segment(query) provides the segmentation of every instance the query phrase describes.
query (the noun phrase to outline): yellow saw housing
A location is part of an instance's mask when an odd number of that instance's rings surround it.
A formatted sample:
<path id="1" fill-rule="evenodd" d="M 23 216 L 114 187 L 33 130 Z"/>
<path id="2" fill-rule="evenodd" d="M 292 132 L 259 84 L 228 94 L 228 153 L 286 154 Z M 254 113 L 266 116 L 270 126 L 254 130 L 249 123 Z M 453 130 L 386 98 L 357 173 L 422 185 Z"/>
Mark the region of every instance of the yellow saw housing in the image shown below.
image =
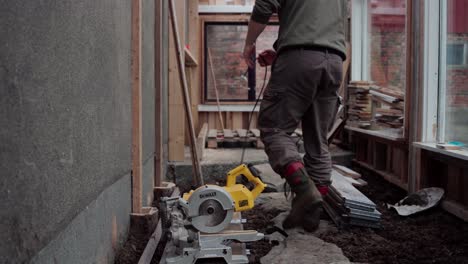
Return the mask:
<path id="1" fill-rule="evenodd" d="M 257 197 L 262 193 L 266 186 L 257 176 L 253 175 L 249 168 L 246 165 L 242 164 L 229 172 L 227 175 L 227 182 L 225 187 L 223 187 L 231 196 L 234 202 L 235 206 L 235 211 L 240 212 L 252 209 L 254 206 L 254 202 Z M 244 175 L 248 180 L 248 181 L 254 184 L 254 189 L 250 190 L 242 184 L 236 184 L 237 177 Z M 184 200 L 188 201 L 194 190 L 191 190 L 190 192 L 183 195 Z"/>

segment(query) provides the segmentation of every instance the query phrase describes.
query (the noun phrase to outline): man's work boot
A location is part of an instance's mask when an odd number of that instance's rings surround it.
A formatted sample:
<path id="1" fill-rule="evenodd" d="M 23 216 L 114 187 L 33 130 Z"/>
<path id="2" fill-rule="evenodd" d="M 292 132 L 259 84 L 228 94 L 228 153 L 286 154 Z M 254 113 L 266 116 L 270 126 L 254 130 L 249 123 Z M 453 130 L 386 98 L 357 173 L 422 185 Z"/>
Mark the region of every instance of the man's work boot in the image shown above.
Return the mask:
<path id="1" fill-rule="evenodd" d="M 292 202 L 292 208 L 289 214 L 283 223 L 283 228 L 286 229 L 302 226 L 306 231 L 311 232 L 315 231 L 318 227 L 320 220 L 321 209 L 323 200 L 321 195 L 305 171 L 304 165 L 300 162 L 295 162 L 288 165 L 285 175 L 286 180 L 291 187 L 291 190 L 296 194 Z"/>

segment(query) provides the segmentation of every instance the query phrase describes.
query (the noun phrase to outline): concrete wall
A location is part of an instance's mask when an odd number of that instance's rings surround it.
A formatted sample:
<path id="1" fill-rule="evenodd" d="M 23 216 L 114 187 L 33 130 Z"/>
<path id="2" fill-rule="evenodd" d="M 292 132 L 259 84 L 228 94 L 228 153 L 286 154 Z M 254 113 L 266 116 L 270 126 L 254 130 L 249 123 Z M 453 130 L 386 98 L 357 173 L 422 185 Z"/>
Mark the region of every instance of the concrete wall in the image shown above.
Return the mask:
<path id="1" fill-rule="evenodd" d="M 39 263 L 77 263 L 112 262 L 113 251 L 125 237 L 128 228 L 131 203 L 131 85 L 130 81 L 131 21 L 131 1 L 121 0 L 50 0 L 34 1 L 18 0 L 12 1 L 0 0 L 0 205 L 0 263 L 24 263 L 33 259 Z M 152 81 L 144 80 L 144 94 L 151 98 Z M 153 120 L 150 113 L 151 103 L 145 99 L 145 120 Z M 145 146 L 155 145 L 147 142 L 152 128 L 145 125 Z M 149 157 L 152 149 L 144 149 L 145 157 Z M 151 62 L 144 61 L 145 66 Z"/>

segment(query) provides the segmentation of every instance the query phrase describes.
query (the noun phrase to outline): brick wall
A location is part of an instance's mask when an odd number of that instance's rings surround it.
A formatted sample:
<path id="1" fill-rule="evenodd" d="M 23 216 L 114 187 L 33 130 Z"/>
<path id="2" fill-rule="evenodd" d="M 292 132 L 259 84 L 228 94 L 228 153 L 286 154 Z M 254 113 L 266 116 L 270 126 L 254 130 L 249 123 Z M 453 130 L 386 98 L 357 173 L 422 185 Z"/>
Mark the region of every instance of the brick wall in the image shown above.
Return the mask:
<path id="1" fill-rule="evenodd" d="M 452 140 L 461 141 L 468 144 L 468 65 L 462 65 L 460 66 L 447 66 L 446 98 L 446 140 L 448 141 Z M 468 33 L 460 34 L 455 34 L 453 33 L 448 35 L 448 43 L 468 43 Z"/>
<path id="2" fill-rule="evenodd" d="M 207 43 L 210 50 L 213 63 L 213 68 L 215 75 L 217 87 L 220 99 L 231 100 L 248 100 L 248 82 L 241 78 L 247 69 L 247 65 L 244 62 L 242 55 L 247 29 L 247 25 L 209 25 L 206 31 Z M 277 37 L 278 26 L 268 26 L 257 41 L 257 54 L 263 50 L 268 49 L 272 49 L 272 46 Z M 213 80 L 211 70 L 212 66 L 207 59 L 207 87 L 208 91 L 207 100 L 215 100 L 216 98 Z M 257 96 L 263 83 L 264 73 L 264 68 L 257 66 L 256 77 L 257 75 Z"/>
<path id="3" fill-rule="evenodd" d="M 405 90 L 406 57 L 406 39 L 404 26 L 402 27 L 387 26 L 387 27 L 376 26 L 372 27 L 371 42 L 371 77 L 378 85 L 386 87 L 391 86 L 397 87 L 402 90 Z"/>
<path id="4" fill-rule="evenodd" d="M 405 91 L 406 57 L 406 26 L 405 22 L 406 16 L 406 5 L 404 0 L 386 0 L 384 1 L 371 1 L 370 6 L 370 47 L 371 51 L 370 66 L 371 79 L 381 86 L 387 87 L 393 86 Z"/>
<path id="5" fill-rule="evenodd" d="M 247 67 L 242 58 L 242 52 L 247 30 L 247 25 L 209 25 L 206 30 L 207 46 L 210 49 L 213 65 L 210 65 L 207 55 L 207 87 L 208 89 L 207 100 L 216 100 L 215 94 L 214 83 L 212 76 L 211 69 L 212 66 L 215 74 L 216 83 L 220 99 L 245 100 L 248 98 L 247 82 L 241 78 L 242 74 L 246 71 Z"/>

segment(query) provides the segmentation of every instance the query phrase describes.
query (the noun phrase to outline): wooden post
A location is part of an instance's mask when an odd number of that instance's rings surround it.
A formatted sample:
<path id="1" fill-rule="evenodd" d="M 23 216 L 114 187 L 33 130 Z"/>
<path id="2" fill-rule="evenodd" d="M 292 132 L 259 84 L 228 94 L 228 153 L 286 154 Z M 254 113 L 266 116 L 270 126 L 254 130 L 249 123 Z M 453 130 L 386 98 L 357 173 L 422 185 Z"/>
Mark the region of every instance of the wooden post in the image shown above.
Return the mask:
<path id="1" fill-rule="evenodd" d="M 168 118 L 169 122 L 168 145 L 168 161 L 184 161 L 185 157 L 184 153 L 185 143 L 185 136 L 186 130 L 184 109 L 181 85 L 179 80 L 178 63 L 178 55 L 175 42 L 173 38 L 169 36 L 169 67 L 168 74 L 169 72 L 168 87 Z M 184 11 L 185 1 L 176 1 L 175 7 L 179 13 L 183 15 Z M 184 22 L 182 18 L 177 23 L 180 29 L 184 27 Z M 169 20 L 169 34 L 175 31 Z M 180 36 L 182 44 L 184 41 L 184 35 Z"/>
<path id="2" fill-rule="evenodd" d="M 194 174 L 193 183 L 198 186 L 203 185 L 204 183 L 196 145 L 196 139 L 195 132 L 193 124 L 193 120 L 187 82 L 186 77 L 183 57 L 182 56 L 183 49 L 181 47 L 175 9 L 174 8 L 174 0 L 170 0 L 169 4 L 171 16 L 171 20 L 173 28 L 173 36 L 176 47 L 177 55 L 177 62 L 179 73 L 180 81 L 182 85 L 182 91 L 184 103 L 184 107 L 190 134 L 190 148 L 192 156 L 192 162 Z"/>
<path id="3" fill-rule="evenodd" d="M 132 213 L 141 213 L 142 205 L 142 119 L 142 108 L 141 95 L 142 91 L 141 84 L 141 45 L 142 39 L 141 28 L 141 0 L 132 0 L 132 59 L 131 64 L 132 86 Z"/>
<path id="4" fill-rule="evenodd" d="M 163 130 L 162 117 L 162 66 L 163 62 L 162 57 L 162 12 L 162 1 L 155 1 L 155 30 L 154 34 L 155 54 L 155 146 L 154 169 L 154 186 L 160 186 L 162 181 L 163 175 L 163 151 L 162 132 Z"/>
<path id="5" fill-rule="evenodd" d="M 194 59 L 200 63 L 202 61 L 200 57 L 201 39 L 201 30 L 198 11 L 199 5 L 198 1 L 188 1 L 188 7 L 187 5 L 189 15 L 188 20 L 189 29 L 188 42 L 190 47 L 190 51 Z M 200 88 L 200 83 L 201 79 L 200 70 L 201 65 L 196 65 L 198 66 L 191 69 L 191 82 L 190 87 L 192 108 L 192 112 L 194 120 L 194 127 L 198 129 L 203 126 L 203 122 L 199 121 L 200 117 L 198 111 L 198 106 L 201 101 L 201 96 L 202 92 Z"/>

